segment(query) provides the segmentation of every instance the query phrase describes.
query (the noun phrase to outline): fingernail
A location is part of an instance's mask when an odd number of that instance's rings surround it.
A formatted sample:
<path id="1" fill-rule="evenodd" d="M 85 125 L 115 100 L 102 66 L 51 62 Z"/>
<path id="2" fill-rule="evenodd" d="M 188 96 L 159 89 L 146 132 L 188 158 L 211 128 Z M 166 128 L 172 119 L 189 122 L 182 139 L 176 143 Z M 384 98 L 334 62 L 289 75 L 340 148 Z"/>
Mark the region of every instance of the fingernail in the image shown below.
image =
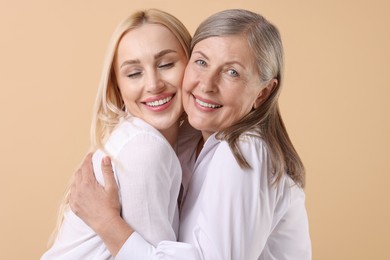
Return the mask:
<path id="1" fill-rule="evenodd" d="M 106 167 L 107 166 L 110 164 L 110 160 L 109 157 L 104 157 L 103 159 L 103 163 Z"/>

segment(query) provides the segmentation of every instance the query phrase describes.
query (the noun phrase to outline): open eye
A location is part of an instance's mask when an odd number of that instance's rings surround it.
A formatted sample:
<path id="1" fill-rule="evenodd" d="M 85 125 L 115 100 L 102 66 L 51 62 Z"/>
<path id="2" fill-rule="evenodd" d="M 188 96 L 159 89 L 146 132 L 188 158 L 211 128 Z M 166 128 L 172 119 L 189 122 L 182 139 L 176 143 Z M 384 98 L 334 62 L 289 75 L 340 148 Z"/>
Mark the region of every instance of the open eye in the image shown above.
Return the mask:
<path id="1" fill-rule="evenodd" d="M 229 69 L 228 72 L 229 75 L 233 77 L 239 77 L 240 76 L 238 72 L 237 71 L 233 69 Z"/>
<path id="2" fill-rule="evenodd" d="M 195 61 L 195 63 L 201 66 L 206 66 L 207 65 L 206 61 L 199 59 Z"/>

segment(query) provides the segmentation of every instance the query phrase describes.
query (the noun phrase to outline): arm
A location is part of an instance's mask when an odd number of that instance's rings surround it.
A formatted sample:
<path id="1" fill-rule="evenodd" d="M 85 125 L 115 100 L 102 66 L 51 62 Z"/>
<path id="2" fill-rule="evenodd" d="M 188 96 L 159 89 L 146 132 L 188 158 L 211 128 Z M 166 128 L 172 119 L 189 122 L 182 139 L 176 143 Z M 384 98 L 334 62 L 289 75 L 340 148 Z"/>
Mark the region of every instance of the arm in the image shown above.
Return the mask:
<path id="1" fill-rule="evenodd" d="M 118 194 L 118 189 L 112 169 L 111 162 L 108 157 L 104 158 L 101 165 L 105 184 L 105 186 L 101 186 L 97 181 L 93 173 L 92 160 L 92 154 L 88 154 L 80 167 L 75 174 L 75 178 L 71 186 L 70 199 L 69 203 L 73 212 L 85 221 L 103 240 L 110 252 L 115 255 L 133 232 L 131 228 L 120 216 L 120 206 Z"/>
<path id="2" fill-rule="evenodd" d="M 159 259 L 258 259 L 273 227 L 273 213 L 276 201 L 276 190 L 269 185 L 268 155 L 261 141 L 257 139 L 240 143 L 240 148 L 248 162 L 253 166 L 253 170 L 244 170 L 239 167 L 226 142 L 219 144 L 211 160 L 207 159 L 203 160 L 204 169 L 200 169 L 202 163 L 196 167 L 200 171 L 194 172 L 195 176 L 204 175 L 205 179 L 199 193 L 195 192 L 190 200 L 183 209 L 180 230 L 180 241 L 186 243 L 178 243 L 163 241 L 155 248 L 147 247 L 147 243 L 136 233 L 132 235 L 122 248 L 118 255 L 118 259 L 138 259 L 129 257 L 131 251 L 142 249 L 145 253 L 155 251 L 154 256 Z M 197 185 L 193 179 L 192 188 Z"/>
<path id="3" fill-rule="evenodd" d="M 179 191 L 181 179 L 181 168 L 177 157 L 174 151 L 168 142 L 161 136 L 154 133 L 146 132 L 141 132 L 131 138 L 121 146 L 118 153 L 114 155 L 113 161 L 114 165 L 114 171 L 118 180 L 122 207 L 121 215 L 124 220 L 146 240 L 155 246 L 162 240 L 169 240 L 176 241 L 176 236 L 174 226 L 174 218 L 177 213 L 177 199 Z M 176 217 L 176 225 L 178 221 Z"/>
<path id="4" fill-rule="evenodd" d="M 118 250 L 134 229 L 153 245 L 157 245 L 162 240 L 171 240 L 176 241 L 176 236 L 173 224 L 178 222 L 177 201 L 181 178 L 181 168 L 177 156 L 167 141 L 161 136 L 152 132 L 144 131 L 134 132 L 130 135 L 120 135 L 121 132 L 115 132 L 106 146 L 107 151 L 113 156 L 114 168 L 114 174 L 118 181 L 119 189 L 111 178 L 105 181 L 103 179 L 113 175 L 112 168 L 104 165 L 97 167 L 104 155 L 103 151 L 97 151 L 93 157 L 94 168 L 90 168 L 91 163 L 83 163 L 86 173 L 85 180 L 90 178 L 93 169 L 100 184 L 108 183 L 107 187 L 100 187 L 94 178 L 80 183 L 88 187 L 80 187 L 78 191 L 82 199 L 74 197 L 73 202 L 83 204 L 74 209 L 75 213 L 83 219 L 103 240 L 112 254 L 116 255 Z M 119 191 L 122 205 L 121 216 L 115 206 L 112 210 L 85 201 L 96 197 L 103 203 L 107 202 L 107 207 L 118 204 L 110 201 L 119 199 L 112 194 Z M 131 224 L 131 229 L 125 228 L 125 223 Z M 91 193 L 87 193 L 89 186 L 93 188 Z M 116 229 L 124 233 L 117 236 Z M 109 199 L 103 200 L 107 194 Z M 113 229 L 114 224 L 117 228 Z"/>
<path id="5" fill-rule="evenodd" d="M 200 170 L 194 173 L 195 179 L 192 184 L 192 188 L 199 184 L 198 180 L 202 181 L 200 176 L 204 176 L 204 181 L 199 193 L 195 192 L 190 198 L 187 197 L 186 203 L 191 203 L 183 207 L 182 218 L 180 229 L 180 240 L 186 243 L 178 243 L 163 241 L 155 248 L 148 248 L 146 242 L 136 233 L 132 235 L 122 248 L 118 255 L 118 259 L 136 259 L 130 252 L 138 250 L 146 253 L 155 250 L 156 259 L 211 259 L 215 260 L 232 259 L 258 259 L 266 242 L 271 229 L 273 208 L 274 206 L 273 191 L 268 189 L 268 181 L 267 156 L 262 149 L 250 143 L 243 144 L 242 151 L 255 170 L 243 170 L 237 164 L 227 144 L 223 142 L 219 145 L 211 159 L 203 159 L 205 164 L 196 166 Z M 264 182 L 267 189 L 261 190 Z M 149 259 L 141 256 L 137 259 Z"/>
<path id="6" fill-rule="evenodd" d="M 271 190 L 260 190 L 264 185 L 268 188 L 267 155 L 261 150 L 257 150 L 249 144 L 250 148 L 243 151 L 245 156 L 251 156 L 248 161 L 253 167 L 252 161 L 263 160 L 263 164 L 257 164 L 258 170 L 264 172 L 254 172 L 242 170 L 236 163 L 226 143 L 217 149 L 211 162 L 198 200 L 198 215 L 195 225 L 189 228 L 193 240 L 185 243 L 163 241 L 155 248 L 147 242 L 136 232 L 132 233 L 123 245 L 118 254 L 116 259 L 253 259 L 257 259 L 265 244 L 271 228 L 272 211 L 274 206 Z M 96 196 L 89 196 L 87 204 L 91 205 L 95 204 L 101 208 L 105 203 L 98 201 Z M 104 214 L 109 215 L 104 209 L 98 216 L 102 220 Z M 98 190 L 95 186 L 90 185 L 85 188 Z M 103 200 L 108 200 L 109 195 L 105 194 Z M 117 227 L 110 226 L 111 231 Z M 263 183 L 260 189 L 259 183 Z M 115 233 L 121 231 L 117 229 Z"/>
<path id="7" fill-rule="evenodd" d="M 118 259 L 158 259 L 163 254 L 165 259 L 172 259 L 194 260 L 198 259 L 197 252 L 191 245 L 169 241 L 163 241 L 155 248 L 129 226 L 120 216 L 120 206 L 118 194 L 118 188 L 112 168 L 111 161 L 107 156 L 102 161 L 102 170 L 105 186 L 100 185 L 94 176 L 92 164 L 92 155 L 90 154 L 84 160 L 81 166 L 77 171 L 71 188 L 70 201 L 70 205 L 73 211 L 89 225 L 103 240 L 110 252 Z M 166 250 L 170 251 L 170 248 L 176 248 L 173 256 L 166 255 Z M 183 257 L 177 257 L 178 254 Z"/>

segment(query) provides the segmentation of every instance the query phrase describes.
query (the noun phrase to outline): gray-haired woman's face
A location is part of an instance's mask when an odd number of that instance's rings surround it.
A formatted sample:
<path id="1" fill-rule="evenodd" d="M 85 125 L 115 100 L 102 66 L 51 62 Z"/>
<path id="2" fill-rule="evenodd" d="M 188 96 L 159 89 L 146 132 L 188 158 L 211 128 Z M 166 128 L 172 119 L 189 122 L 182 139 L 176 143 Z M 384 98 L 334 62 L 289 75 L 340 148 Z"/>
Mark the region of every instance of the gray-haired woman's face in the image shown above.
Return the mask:
<path id="1" fill-rule="evenodd" d="M 232 125 L 249 113 L 254 105 L 261 99 L 261 87 L 253 53 L 244 38 L 240 36 L 227 36 L 225 37 L 211 37 L 201 41 L 194 46 L 191 57 L 186 69 L 183 84 L 183 106 L 189 117 L 189 121 L 193 127 L 209 134 L 222 130 Z"/>

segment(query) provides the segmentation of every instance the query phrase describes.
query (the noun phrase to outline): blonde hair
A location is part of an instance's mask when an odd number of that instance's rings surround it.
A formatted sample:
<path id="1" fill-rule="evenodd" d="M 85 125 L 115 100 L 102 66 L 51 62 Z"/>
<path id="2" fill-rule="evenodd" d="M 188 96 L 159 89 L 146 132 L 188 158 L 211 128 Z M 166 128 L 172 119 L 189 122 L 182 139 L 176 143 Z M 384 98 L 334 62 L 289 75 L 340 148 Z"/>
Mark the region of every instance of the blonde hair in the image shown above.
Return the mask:
<path id="1" fill-rule="evenodd" d="M 191 37 L 185 26 L 175 17 L 163 11 L 155 9 L 149 9 L 149 10 L 137 12 L 127 18 L 117 27 L 112 36 L 104 62 L 103 70 L 95 103 L 91 128 L 91 142 L 94 149 L 99 148 L 103 148 L 105 142 L 114 128 L 122 117 L 126 116 L 124 102 L 121 96 L 116 80 L 113 65 L 118 44 L 124 35 L 129 31 L 139 27 L 145 24 L 159 24 L 164 26 L 172 32 L 181 44 L 187 58 L 189 60 L 190 52 Z"/>
<path id="2" fill-rule="evenodd" d="M 262 16 L 247 10 L 237 9 L 232 9 L 219 12 L 211 16 L 201 23 L 194 34 L 191 49 L 199 42 L 209 37 L 240 36 L 247 41 L 253 53 L 260 78 L 260 85 L 265 86 L 273 80 L 277 79 L 277 85 L 269 96 L 267 100 L 236 123 L 220 132 L 218 136 L 228 142 L 239 165 L 244 168 L 251 168 L 240 151 L 238 144 L 239 137 L 245 132 L 253 132 L 264 140 L 270 153 L 273 170 L 273 175 L 275 176 L 274 183 L 278 182 L 285 172 L 292 178 L 297 185 L 304 187 L 305 181 L 305 172 L 303 164 L 292 143 L 289 137 L 279 111 L 278 99 L 281 91 L 281 86 L 283 78 L 283 49 L 280 34 L 277 28 Z"/>
<path id="3" fill-rule="evenodd" d="M 127 32 L 140 27 L 145 24 L 156 24 L 163 25 L 171 31 L 180 43 L 188 60 L 190 56 L 191 35 L 183 24 L 177 18 L 166 12 L 156 9 L 149 9 L 136 12 L 125 19 L 118 25 L 111 37 L 106 54 L 103 66 L 103 69 L 95 102 L 91 127 L 91 140 L 92 150 L 100 149 L 104 149 L 104 145 L 113 130 L 118 123 L 120 119 L 126 116 L 125 106 L 117 84 L 113 64 L 115 60 L 117 48 L 120 41 Z M 63 220 L 64 214 L 69 207 L 69 199 L 70 189 L 68 188 L 60 207 L 56 227 L 49 239 L 48 245 L 53 244 Z"/>

